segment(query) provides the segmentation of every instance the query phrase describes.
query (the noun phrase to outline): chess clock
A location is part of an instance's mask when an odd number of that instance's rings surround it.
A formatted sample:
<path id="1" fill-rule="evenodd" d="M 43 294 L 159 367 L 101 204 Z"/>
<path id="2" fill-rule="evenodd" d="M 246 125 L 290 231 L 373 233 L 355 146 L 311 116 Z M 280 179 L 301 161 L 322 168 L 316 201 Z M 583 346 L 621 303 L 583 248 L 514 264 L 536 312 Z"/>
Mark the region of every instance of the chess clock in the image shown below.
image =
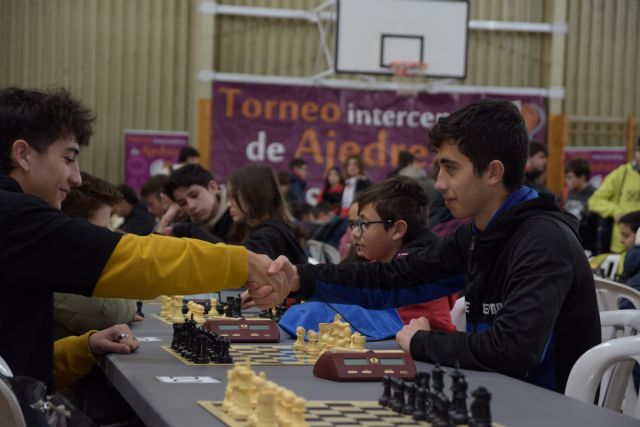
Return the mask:
<path id="1" fill-rule="evenodd" d="M 207 320 L 203 325 L 204 329 L 211 331 L 225 338 L 232 343 L 280 342 L 279 326 L 274 320 L 268 319 L 221 318 Z"/>
<path id="2" fill-rule="evenodd" d="M 386 375 L 412 380 L 416 373 L 415 364 L 410 355 L 400 350 L 367 350 L 363 351 L 351 350 L 331 350 L 323 353 L 318 359 L 314 367 L 313 373 L 317 377 L 340 382 L 355 381 L 380 381 Z"/>

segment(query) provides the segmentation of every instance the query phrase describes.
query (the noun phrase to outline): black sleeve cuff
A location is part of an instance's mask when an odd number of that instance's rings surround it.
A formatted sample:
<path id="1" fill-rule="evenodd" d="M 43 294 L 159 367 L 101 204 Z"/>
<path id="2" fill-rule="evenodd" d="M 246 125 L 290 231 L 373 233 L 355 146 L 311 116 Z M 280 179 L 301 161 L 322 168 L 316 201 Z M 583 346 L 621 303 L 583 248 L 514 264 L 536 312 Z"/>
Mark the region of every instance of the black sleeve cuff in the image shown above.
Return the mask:
<path id="1" fill-rule="evenodd" d="M 410 343 L 410 353 L 413 359 L 418 361 L 429 362 L 427 355 L 428 353 L 427 348 L 431 333 L 431 331 L 418 331 L 412 336 Z"/>
<path id="2" fill-rule="evenodd" d="M 302 264 L 300 265 L 296 265 L 298 272 L 300 285 L 300 289 L 296 292 L 292 294 L 292 298 L 293 297 L 305 300 L 311 299 L 315 292 L 315 286 L 316 278 L 314 266 L 310 264 Z"/>

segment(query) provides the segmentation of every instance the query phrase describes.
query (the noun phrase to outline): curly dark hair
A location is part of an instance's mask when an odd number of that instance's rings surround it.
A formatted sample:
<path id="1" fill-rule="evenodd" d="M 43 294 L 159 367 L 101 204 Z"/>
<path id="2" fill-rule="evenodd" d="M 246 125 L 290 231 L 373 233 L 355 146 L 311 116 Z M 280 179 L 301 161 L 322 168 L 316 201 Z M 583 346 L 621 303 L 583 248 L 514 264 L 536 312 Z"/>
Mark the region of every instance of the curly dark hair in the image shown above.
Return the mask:
<path id="1" fill-rule="evenodd" d="M 66 198 L 62 203 L 61 211 L 69 217 L 76 217 L 88 219 L 92 216 L 94 212 L 104 205 L 113 206 L 122 200 L 123 196 L 115 185 L 85 172 L 81 172 L 82 186 L 72 188 Z"/>
<path id="2" fill-rule="evenodd" d="M 96 118 L 95 113 L 81 104 L 78 100 L 74 99 L 66 89 L 59 88 L 46 91 L 24 89 L 13 87 L 0 89 L 0 174 L 9 174 L 15 167 L 11 159 L 11 152 L 13 144 L 16 140 L 23 139 L 40 154 L 46 152 L 49 146 L 61 138 L 75 138 L 79 145 L 87 146 L 93 133 L 93 124 Z"/>

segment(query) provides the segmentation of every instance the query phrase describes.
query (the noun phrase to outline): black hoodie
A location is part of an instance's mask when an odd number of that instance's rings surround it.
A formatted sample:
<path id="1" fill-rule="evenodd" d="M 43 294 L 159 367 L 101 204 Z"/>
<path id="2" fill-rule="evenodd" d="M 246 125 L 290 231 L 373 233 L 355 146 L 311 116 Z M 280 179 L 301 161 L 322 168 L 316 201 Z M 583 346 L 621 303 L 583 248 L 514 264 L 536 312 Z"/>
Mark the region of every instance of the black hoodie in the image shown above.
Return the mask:
<path id="1" fill-rule="evenodd" d="M 300 297 L 332 302 L 358 304 L 372 308 L 383 308 L 430 300 L 461 290 L 456 280 L 464 273 L 466 304 L 467 332 L 442 333 L 435 331 L 420 331 L 411 339 L 411 354 L 417 360 L 450 364 L 459 361 L 463 368 L 494 371 L 562 392 L 573 364 L 587 350 L 600 343 L 600 324 L 592 273 L 579 241 L 576 219 L 560 211 L 551 195 L 542 194 L 538 199 L 522 202 L 510 208 L 483 231 L 475 236 L 470 223 L 440 241 L 434 236 L 432 243 L 420 252 L 413 252 L 390 263 L 360 263 L 337 266 L 298 266 L 301 286 Z"/>

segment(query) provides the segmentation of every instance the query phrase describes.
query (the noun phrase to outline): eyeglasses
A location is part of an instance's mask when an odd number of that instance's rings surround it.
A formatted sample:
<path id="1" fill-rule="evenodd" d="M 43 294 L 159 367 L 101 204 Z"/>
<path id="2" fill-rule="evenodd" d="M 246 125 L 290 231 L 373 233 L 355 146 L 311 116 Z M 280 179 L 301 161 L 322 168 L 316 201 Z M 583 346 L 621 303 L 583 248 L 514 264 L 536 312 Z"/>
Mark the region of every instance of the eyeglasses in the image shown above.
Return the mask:
<path id="1" fill-rule="evenodd" d="M 395 221 L 389 220 L 369 221 L 361 218 L 357 218 L 356 220 L 350 220 L 348 224 L 352 232 L 357 228 L 360 234 L 363 234 L 364 232 L 370 224 L 391 224 Z"/>

